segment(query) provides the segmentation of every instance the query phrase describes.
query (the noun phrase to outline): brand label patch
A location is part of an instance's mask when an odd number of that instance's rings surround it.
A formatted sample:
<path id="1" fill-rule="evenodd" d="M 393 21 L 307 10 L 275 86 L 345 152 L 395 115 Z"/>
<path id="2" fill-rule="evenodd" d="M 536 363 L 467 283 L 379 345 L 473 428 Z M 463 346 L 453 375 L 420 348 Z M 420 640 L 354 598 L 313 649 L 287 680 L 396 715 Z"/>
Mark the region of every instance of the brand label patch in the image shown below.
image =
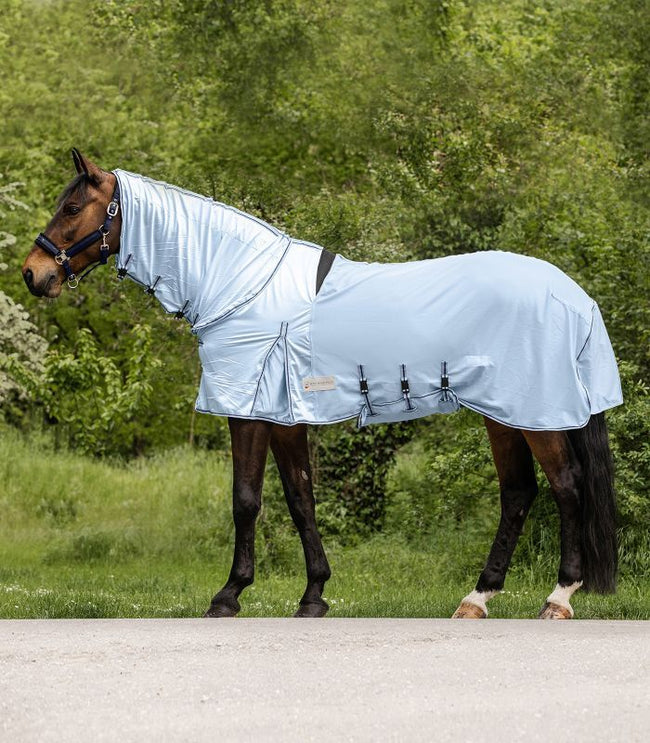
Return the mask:
<path id="1" fill-rule="evenodd" d="M 337 389 L 336 388 L 335 376 L 324 376 L 320 377 L 308 377 L 303 379 L 303 389 L 308 392 L 313 391 L 324 391 Z"/>

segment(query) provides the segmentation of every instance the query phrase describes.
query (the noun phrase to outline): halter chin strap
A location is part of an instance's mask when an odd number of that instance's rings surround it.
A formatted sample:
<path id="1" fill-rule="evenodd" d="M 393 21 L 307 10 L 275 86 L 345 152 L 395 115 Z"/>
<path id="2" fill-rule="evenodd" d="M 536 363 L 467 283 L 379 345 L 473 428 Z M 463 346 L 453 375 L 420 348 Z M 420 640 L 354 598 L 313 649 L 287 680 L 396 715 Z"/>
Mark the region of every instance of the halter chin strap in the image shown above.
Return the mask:
<path id="1" fill-rule="evenodd" d="M 111 200 L 106 209 L 106 217 L 101 227 L 81 239 L 65 250 L 59 249 L 44 233 L 40 233 L 36 239 L 35 244 L 53 256 L 57 264 L 63 266 L 66 274 L 68 286 L 74 289 L 84 277 L 99 265 L 107 263 L 110 249 L 106 239 L 110 232 L 114 217 L 118 214 L 120 206 L 120 197 L 119 182 L 116 178 L 116 183 Z M 98 262 L 78 278 L 71 269 L 70 259 L 94 244 L 101 239 L 99 264 Z"/>

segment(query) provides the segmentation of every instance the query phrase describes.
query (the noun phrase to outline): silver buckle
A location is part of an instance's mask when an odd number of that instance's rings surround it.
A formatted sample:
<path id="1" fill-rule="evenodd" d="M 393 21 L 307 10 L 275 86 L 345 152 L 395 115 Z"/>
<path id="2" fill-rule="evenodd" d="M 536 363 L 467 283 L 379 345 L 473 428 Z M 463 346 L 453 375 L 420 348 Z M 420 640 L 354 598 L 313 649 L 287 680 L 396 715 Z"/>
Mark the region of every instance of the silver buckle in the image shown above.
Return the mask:
<path id="1" fill-rule="evenodd" d="M 119 203 L 115 201 L 111 201 L 108 206 L 106 211 L 107 211 L 108 216 L 112 217 L 116 216 L 119 210 Z"/>
<path id="2" fill-rule="evenodd" d="M 61 266 L 69 260 L 69 259 L 65 251 L 60 251 L 60 253 L 55 256 L 55 262 L 59 265 Z"/>

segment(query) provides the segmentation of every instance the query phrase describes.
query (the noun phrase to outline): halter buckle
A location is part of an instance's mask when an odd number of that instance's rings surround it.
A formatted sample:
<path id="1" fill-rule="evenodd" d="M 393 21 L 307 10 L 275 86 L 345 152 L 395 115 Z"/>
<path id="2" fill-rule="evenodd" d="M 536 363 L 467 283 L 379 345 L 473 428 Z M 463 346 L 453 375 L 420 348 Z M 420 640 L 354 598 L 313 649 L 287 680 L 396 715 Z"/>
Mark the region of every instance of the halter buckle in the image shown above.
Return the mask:
<path id="1" fill-rule="evenodd" d="M 116 216 L 119 210 L 119 203 L 116 201 L 111 201 L 107 207 L 107 212 L 108 216 L 112 218 Z"/>
<path id="2" fill-rule="evenodd" d="M 62 266 L 67 262 L 69 261 L 69 258 L 63 249 L 60 253 L 53 257 L 55 261 L 58 265 Z"/>

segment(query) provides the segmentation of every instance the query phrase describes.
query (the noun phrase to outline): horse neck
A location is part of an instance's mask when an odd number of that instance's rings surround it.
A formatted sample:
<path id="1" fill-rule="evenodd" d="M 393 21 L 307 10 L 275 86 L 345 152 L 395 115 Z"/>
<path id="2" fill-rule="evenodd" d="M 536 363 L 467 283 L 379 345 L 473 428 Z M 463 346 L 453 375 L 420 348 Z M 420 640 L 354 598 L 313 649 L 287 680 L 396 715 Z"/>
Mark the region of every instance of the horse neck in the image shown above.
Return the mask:
<path id="1" fill-rule="evenodd" d="M 122 238 L 118 264 L 123 266 L 129 260 L 128 275 L 148 287 L 155 286 L 155 294 L 168 311 L 175 311 L 189 304 L 193 319 L 199 317 L 200 326 L 227 314 L 262 288 L 284 255 L 289 241 L 287 236 L 258 219 L 202 196 L 162 183 L 121 171 L 116 171 L 124 191 Z"/>

